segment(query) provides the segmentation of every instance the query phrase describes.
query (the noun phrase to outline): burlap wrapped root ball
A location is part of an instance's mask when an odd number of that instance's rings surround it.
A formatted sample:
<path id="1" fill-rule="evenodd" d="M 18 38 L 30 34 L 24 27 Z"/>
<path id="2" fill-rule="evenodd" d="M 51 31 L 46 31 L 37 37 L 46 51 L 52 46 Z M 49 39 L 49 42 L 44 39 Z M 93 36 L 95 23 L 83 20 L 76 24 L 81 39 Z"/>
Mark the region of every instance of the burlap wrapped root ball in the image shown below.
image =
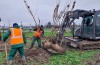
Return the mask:
<path id="1" fill-rule="evenodd" d="M 50 41 L 47 41 L 43 43 L 43 47 L 47 49 L 51 48 L 52 44 Z"/>
<path id="2" fill-rule="evenodd" d="M 65 49 L 60 46 L 61 45 L 56 44 L 52 44 L 52 47 L 51 48 L 60 54 L 61 54 L 65 53 Z"/>

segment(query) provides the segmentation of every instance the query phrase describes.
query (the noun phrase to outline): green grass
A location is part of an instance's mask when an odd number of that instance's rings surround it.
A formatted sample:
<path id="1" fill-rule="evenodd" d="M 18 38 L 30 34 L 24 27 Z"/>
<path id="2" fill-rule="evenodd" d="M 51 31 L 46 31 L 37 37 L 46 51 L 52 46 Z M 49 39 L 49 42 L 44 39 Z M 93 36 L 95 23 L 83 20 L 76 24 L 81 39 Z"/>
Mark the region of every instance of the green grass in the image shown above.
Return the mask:
<path id="1" fill-rule="evenodd" d="M 0 63 L 1 65 L 6 58 L 5 55 L 5 53 L 0 52 Z"/>
<path id="2" fill-rule="evenodd" d="M 32 37 L 33 36 L 33 32 L 24 32 L 26 37 Z"/>
<path id="3" fill-rule="evenodd" d="M 44 29 L 44 36 L 46 36 L 46 37 L 51 35 L 51 34 L 53 35 L 52 36 L 56 36 L 56 32 L 52 32 L 54 33 L 52 34 L 51 30 L 52 29 Z M 33 32 L 24 32 L 26 37 L 32 37 L 33 36 Z M 71 32 L 67 32 L 63 35 L 66 36 L 72 36 L 72 33 Z M 2 33 L 2 35 L 3 37 L 5 33 Z"/>
<path id="4" fill-rule="evenodd" d="M 52 35 L 52 36 L 56 36 L 56 32 L 53 32 L 52 34 L 51 29 L 45 29 L 44 32 L 44 36 L 47 36 L 45 37 Z M 33 36 L 33 32 L 24 32 L 26 37 L 32 37 Z M 72 36 L 72 33 L 71 32 L 67 32 L 63 35 L 66 36 Z"/>
<path id="5" fill-rule="evenodd" d="M 86 65 L 85 62 L 86 61 L 87 61 L 93 58 L 94 55 L 99 52 L 100 54 L 100 50 L 91 50 L 87 51 L 68 51 L 63 55 L 54 55 L 49 59 L 49 63 L 45 64 L 42 65 Z"/>
<path id="6" fill-rule="evenodd" d="M 67 32 L 63 35 L 66 36 L 72 36 L 72 33 L 70 31 L 68 32 Z"/>

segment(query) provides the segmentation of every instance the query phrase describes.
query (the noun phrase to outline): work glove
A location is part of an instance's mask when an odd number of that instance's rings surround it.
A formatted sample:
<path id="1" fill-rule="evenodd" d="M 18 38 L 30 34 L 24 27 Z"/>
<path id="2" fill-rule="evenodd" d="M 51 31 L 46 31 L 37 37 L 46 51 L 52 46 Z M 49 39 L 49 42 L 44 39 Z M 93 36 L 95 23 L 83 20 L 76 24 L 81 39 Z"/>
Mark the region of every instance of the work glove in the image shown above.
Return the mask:
<path id="1" fill-rule="evenodd" d="M 37 37 L 39 39 L 42 37 Z"/>
<path id="2" fill-rule="evenodd" d="M 24 41 L 25 47 L 26 45 L 26 41 Z"/>
<path id="3" fill-rule="evenodd" d="M 26 47 L 26 43 L 24 43 L 25 45 Z"/>

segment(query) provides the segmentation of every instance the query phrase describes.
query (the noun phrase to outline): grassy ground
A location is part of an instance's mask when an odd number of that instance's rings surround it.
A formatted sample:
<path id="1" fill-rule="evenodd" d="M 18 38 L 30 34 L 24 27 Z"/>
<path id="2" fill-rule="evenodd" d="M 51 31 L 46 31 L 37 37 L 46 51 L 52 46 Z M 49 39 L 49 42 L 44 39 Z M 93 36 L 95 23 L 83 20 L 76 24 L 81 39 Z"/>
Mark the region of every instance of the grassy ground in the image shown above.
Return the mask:
<path id="1" fill-rule="evenodd" d="M 55 55 L 57 54 L 53 55 L 51 56 L 53 57 L 49 58 L 49 63 L 43 65 L 86 65 L 85 61 L 87 61 L 93 58 L 94 55 L 100 52 L 100 50 L 92 50 L 82 51 L 78 51 L 74 50 L 74 51 L 69 50 L 63 55 Z M 50 30 L 46 29 L 44 35 L 45 36 L 49 36 L 51 34 Z M 27 36 L 32 37 L 33 32 L 28 32 L 30 33 L 25 33 L 26 35 L 26 37 L 29 37 Z M 71 32 L 67 32 L 66 31 L 65 36 L 72 36 Z M 53 35 L 55 36 L 56 33 L 54 31 Z M 28 40 L 28 42 L 29 42 L 29 41 Z"/>
<path id="2" fill-rule="evenodd" d="M 86 63 L 85 62 L 92 59 L 94 55 L 97 55 L 95 54 L 100 53 L 100 50 L 87 50 L 83 51 L 75 50 L 70 50 L 66 51 L 66 53 L 62 55 L 57 54 L 53 54 L 49 59 L 49 63 L 45 64 L 42 65 L 86 65 Z M 0 64 L 4 62 L 3 61 L 5 60 L 5 53 L 1 53 L 0 51 Z M 32 63 L 32 65 L 33 65 L 33 64 Z"/>
<path id="3" fill-rule="evenodd" d="M 55 54 L 51 56 L 53 57 L 49 58 L 49 63 L 43 65 L 86 65 L 85 61 L 91 60 L 95 54 L 96 55 L 98 53 L 100 53 L 100 50 L 87 50 L 83 51 L 75 50 L 68 50 L 65 54 L 61 55 Z M 29 33 L 25 33 L 26 37 L 32 37 L 33 36 L 33 32 L 27 32 Z M 50 34 L 50 30 L 46 29 L 44 35 L 47 36 Z M 5 54 L 1 53 L 0 54 L 0 64 L 2 62 L 3 56 Z M 64 35 L 68 36 L 72 36 L 73 35 L 69 32 L 68 32 Z M 32 41 L 28 40 L 28 43 Z M 54 34 L 55 36 L 55 33 Z"/>
<path id="4" fill-rule="evenodd" d="M 94 50 L 80 51 L 75 51 L 77 50 L 72 51 L 68 50 L 64 55 L 54 55 L 49 59 L 49 63 L 43 65 L 86 65 L 85 61 L 87 61 L 91 59 L 92 59 L 95 54 L 100 53 L 100 50 Z"/>
<path id="5" fill-rule="evenodd" d="M 52 34 L 53 36 L 57 35 L 56 34 L 56 32 L 54 32 L 52 33 L 51 30 L 52 29 L 44 29 L 44 36 L 48 36 Z M 26 37 L 32 37 L 33 36 L 33 32 L 24 32 Z M 68 36 L 72 36 L 72 33 L 71 32 L 67 32 L 63 35 Z M 3 37 L 5 33 L 2 33 L 2 35 Z"/>
<path id="6" fill-rule="evenodd" d="M 56 34 L 56 32 L 53 32 L 52 34 L 51 29 L 44 29 L 44 36 L 48 36 L 52 35 L 55 36 Z M 33 36 L 33 32 L 27 32 L 29 33 L 25 32 L 24 32 L 27 38 L 28 37 L 32 37 Z M 72 33 L 71 32 L 67 32 L 63 35 L 68 36 L 72 36 Z"/>
<path id="7" fill-rule="evenodd" d="M 5 57 L 5 53 L 0 52 L 0 64 L 3 63 L 3 62 L 5 58 L 3 57 Z"/>

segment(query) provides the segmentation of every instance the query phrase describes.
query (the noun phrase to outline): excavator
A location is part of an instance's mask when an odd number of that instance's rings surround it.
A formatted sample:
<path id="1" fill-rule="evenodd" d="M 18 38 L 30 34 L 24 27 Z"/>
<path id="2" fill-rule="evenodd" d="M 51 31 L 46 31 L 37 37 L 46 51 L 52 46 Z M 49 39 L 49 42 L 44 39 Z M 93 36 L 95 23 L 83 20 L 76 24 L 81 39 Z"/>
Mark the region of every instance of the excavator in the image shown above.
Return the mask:
<path id="1" fill-rule="evenodd" d="M 100 10 L 95 10 L 94 8 L 92 12 L 92 10 L 87 11 L 89 10 L 84 10 L 76 9 L 78 10 L 70 11 L 67 12 L 64 20 L 60 26 L 59 31 L 56 35 L 56 36 L 52 38 L 51 43 L 53 44 L 57 44 L 63 48 L 68 47 L 66 46 L 70 46 L 72 47 L 82 49 L 80 50 L 87 49 L 96 49 L 100 48 Z M 71 28 L 72 26 L 73 33 L 73 37 L 66 37 L 64 36 L 66 28 Z M 75 19 L 79 19 L 82 18 L 82 21 L 80 21 L 81 23 L 80 27 L 79 27 L 76 29 L 75 30 L 74 23 Z"/>
<path id="2" fill-rule="evenodd" d="M 73 20 L 78 18 L 81 17 L 82 17 L 83 21 L 82 19 L 81 27 L 76 30 L 75 32 L 75 36 L 79 37 L 80 38 L 92 39 L 95 40 L 100 39 L 100 31 L 99 33 L 100 29 L 100 26 L 99 28 L 100 22 L 100 10 L 96 11 L 95 10 L 91 11 L 90 9 L 90 11 L 80 10 L 75 10 L 71 16 L 70 14 L 70 18 L 73 18 Z M 72 20 L 70 23 L 73 22 Z"/>
<path id="3" fill-rule="evenodd" d="M 100 39 L 100 10 L 95 11 L 95 8 L 93 11 L 89 10 L 91 11 L 84 10 L 80 10 L 78 9 L 73 11 L 68 11 L 64 20 L 64 21 L 61 26 L 58 35 L 57 33 L 56 41 L 57 39 L 57 43 L 62 43 L 62 39 L 64 35 L 64 31 L 66 31 L 64 29 L 68 27 L 69 28 L 70 28 L 72 23 L 73 23 L 75 19 L 79 19 L 81 16 L 82 19 L 81 26 L 75 30 L 74 31 L 74 26 L 73 29 L 73 38 L 74 36 L 79 38 L 83 40 L 84 39 L 96 40 L 94 41 L 96 42 L 92 41 L 92 42 L 88 44 L 86 43 L 87 44 L 83 43 L 85 44 L 80 43 L 79 44 L 77 40 L 66 37 L 66 39 L 71 41 L 74 43 L 71 43 L 71 46 L 75 47 L 79 47 L 80 48 L 85 45 L 86 47 L 86 45 L 89 46 L 85 48 L 90 48 L 88 47 L 93 48 L 100 48 L 100 45 L 98 41 L 95 41 Z"/>
<path id="4" fill-rule="evenodd" d="M 81 26 L 77 29 L 76 30 L 74 33 L 76 37 L 80 38 L 84 41 L 78 42 L 79 43 L 75 46 L 73 47 L 79 47 L 81 49 L 89 49 L 100 48 L 100 42 L 99 44 L 100 40 L 99 42 L 100 38 L 100 10 L 96 10 L 95 12 L 95 8 L 93 11 L 89 10 L 91 11 L 80 10 L 76 10 L 75 9 L 74 14 L 70 15 L 72 17 L 69 17 L 75 19 L 81 17 L 82 17 L 83 20 L 82 21 Z M 83 40 L 86 39 L 88 40 Z M 91 40 L 93 41 L 88 41 Z"/>

